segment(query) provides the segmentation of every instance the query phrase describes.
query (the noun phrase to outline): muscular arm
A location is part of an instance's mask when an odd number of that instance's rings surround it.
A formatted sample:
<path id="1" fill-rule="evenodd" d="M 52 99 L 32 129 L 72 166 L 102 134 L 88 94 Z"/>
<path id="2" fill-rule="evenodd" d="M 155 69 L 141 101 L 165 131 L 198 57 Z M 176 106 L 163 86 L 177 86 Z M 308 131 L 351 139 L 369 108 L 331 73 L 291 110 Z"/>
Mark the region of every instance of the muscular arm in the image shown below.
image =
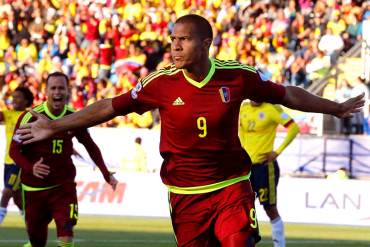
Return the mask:
<path id="1" fill-rule="evenodd" d="M 117 115 L 114 110 L 112 104 L 112 99 L 103 99 L 88 106 L 79 111 L 56 120 L 50 122 L 50 127 L 54 133 L 67 130 L 82 128 L 87 128 L 107 121 L 111 119 Z"/>
<path id="2" fill-rule="evenodd" d="M 287 128 L 287 133 L 283 142 L 276 150 L 277 155 L 278 154 L 281 154 L 284 149 L 292 142 L 299 132 L 299 128 L 297 124 L 291 120 L 290 124 L 287 126 L 283 126 Z"/>
<path id="3" fill-rule="evenodd" d="M 23 172 L 30 173 L 32 173 L 33 168 L 33 164 L 25 157 L 21 150 L 22 149 L 22 145 L 19 139 L 18 140 L 18 135 L 15 134 L 12 139 L 9 152 L 10 156 L 14 161 L 14 162 L 22 168 Z M 15 127 L 15 131 L 17 130 L 24 115 L 23 113 L 19 118 Z"/>
<path id="4" fill-rule="evenodd" d="M 298 110 L 308 112 L 313 112 L 329 114 L 333 115 L 337 117 L 347 117 L 351 116 L 351 113 L 358 111 L 363 105 L 362 95 L 352 98 L 347 101 L 343 103 L 338 103 L 318 96 L 310 93 L 302 88 L 291 86 L 286 86 L 286 92 L 282 104 L 287 107 Z"/>
<path id="5" fill-rule="evenodd" d="M 49 137 L 58 132 L 65 131 L 73 129 L 81 129 L 85 128 L 102 123 L 112 118 L 117 115 L 112 105 L 112 99 L 105 99 L 94 103 L 88 106 L 80 111 L 74 113 L 52 121 L 46 117 L 33 111 L 29 112 L 36 118 L 36 121 L 28 123 L 23 125 L 18 129 L 16 133 L 20 135 L 19 138 L 24 144 L 28 144 L 37 141 L 45 139 Z"/>

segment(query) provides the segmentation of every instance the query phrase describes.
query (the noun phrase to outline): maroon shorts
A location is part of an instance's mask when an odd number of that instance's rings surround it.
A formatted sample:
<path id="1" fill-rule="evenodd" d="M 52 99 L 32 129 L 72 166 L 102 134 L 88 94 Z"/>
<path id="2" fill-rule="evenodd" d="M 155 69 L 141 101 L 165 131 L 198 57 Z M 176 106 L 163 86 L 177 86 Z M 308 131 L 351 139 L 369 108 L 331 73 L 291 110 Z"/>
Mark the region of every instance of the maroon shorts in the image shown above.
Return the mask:
<path id="1" fill-rule="evenodd" d="M 48 224 L 54 219 L 56 225 L 58 237 L 65 236 L 73 237 L 73 226 L 77 224 L 78 213 L 76 189 L 76 185 L 72 183 L 63 185 L 50 189 L 38 191 L 24 191 L 25 211 L 25 219 L 27 227 L 27 231 L 30 238 L 31 242 L 39 243 L 46 242 Z"/>
<path id="2" fill-rule="evenodd" d="M 255 194 L 252 189 L 249 181 L 243 181 L 216 191 L 208 193 L 192 195 L 186 195 L 170 193 L 171 217 L 174 230 L 178 246 L 207 247 L 221 246 L 221 242 L 225 239 L 233 235 L 242 232 L 255 240 L 251 242 L 258 242 L 260 239 L 255 208 L 254 209 Z"/>

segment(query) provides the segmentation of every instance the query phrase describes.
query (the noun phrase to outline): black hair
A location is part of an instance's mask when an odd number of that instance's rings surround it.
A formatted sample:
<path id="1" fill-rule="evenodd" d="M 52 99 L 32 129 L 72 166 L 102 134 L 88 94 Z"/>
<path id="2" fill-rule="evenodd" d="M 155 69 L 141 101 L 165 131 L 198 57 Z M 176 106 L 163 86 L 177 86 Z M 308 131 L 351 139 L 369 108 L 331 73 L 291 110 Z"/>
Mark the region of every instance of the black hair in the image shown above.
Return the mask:
<path id="1" fill-rule="evenodd" d="M 51 77 L 64 77 L 66 81 L 68 87 L 69 83 L 69 79 L 67 75 L 61 72 L 52 72 L 54 73 L 50 73 L 47 77 L 46 82 L 46 87 L 48 84 L 48 82 Z"/>
<path id="2" fill-rule="evenodd" d="M 20 86 L 15 89 L 15 92 L 20 92 L 22 93 L 24 97 L 27 101 L 26 107 L 30 107 L 32 105 L 34 98 L 33 93 L 31 92 L 29 88 L 22 86 Z"/>
<path id="3" fill-rule="evenodd" d="M 193 14 L 189 14 L 181 17 L 176 20 L 175 24 L 180 23 L 189 23 L 193 24 L 196 30 L 196 33 L 199 34 L 200 38 L 203 40 L 209 38 L 212 40 L 213 38 L 213 34 L 212 27 L 208 21 L 208 20 L 203 17 L 199 15 Z"/>

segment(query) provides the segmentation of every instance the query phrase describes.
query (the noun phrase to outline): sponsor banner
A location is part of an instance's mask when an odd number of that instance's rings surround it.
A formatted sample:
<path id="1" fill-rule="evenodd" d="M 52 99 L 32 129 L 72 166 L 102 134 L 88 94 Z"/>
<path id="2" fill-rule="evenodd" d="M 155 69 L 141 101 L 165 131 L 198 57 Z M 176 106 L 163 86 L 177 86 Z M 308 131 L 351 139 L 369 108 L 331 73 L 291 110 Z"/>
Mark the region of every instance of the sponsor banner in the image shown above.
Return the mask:
<path id="1" fill-rule="evenodd" d="M 76 182 L 79 207 L 79 213 L 84 214 L 113 215 L 143 216 L 158 217 L 165 217 L 169 216 L 168 194 L 167 189 L 160 179 L 159 174 L 145 173 L 116 174 L 116 178 L 120 181 L 115 191 L 112 190 L 109 184 L 105 183 L 99 171 L 93 171 L 87 168 L 79 168 L 77 172 Z"/>
<path id="2" fill-rule="evenodd" d="M 310 223 L 336 224 L 343 225 L 351 225 L 370 226 L 370 180 L 334 180 L 318 179 L 296 178 L 289 178 L 285 177 L 280 180 L 278 187 L 278 205 L 279 211 L 285 222 Z M 267 219 L 262 210 L 257 210 L 259 219 Z"/>
<path id="3" fill-rule="evenodd" d="M 347 225 L 370 226 L 370 196 L 370 181 L 362 180 L 337 180 L 294 178 L 282 177 L 278 186 L 278 206 L 280 214 L 285 222 Z M 139 216 L 150 217 L 169 217 L 168 193 L 166 188 L 162 183 L 157 173 L 141 173 L 117 174 L 119 184 L 115 193 L 104 181 L 100 172 L 87 167 L 83 168 L 79 167 L 76 180 L 80 214 L 111 215 Z M 269 221 L 261 205 L 256 201 L 257 216 L 260 221 Z M 16 211 L 16 208 L 12 202 L 9 207 L 9 211 Z"/>

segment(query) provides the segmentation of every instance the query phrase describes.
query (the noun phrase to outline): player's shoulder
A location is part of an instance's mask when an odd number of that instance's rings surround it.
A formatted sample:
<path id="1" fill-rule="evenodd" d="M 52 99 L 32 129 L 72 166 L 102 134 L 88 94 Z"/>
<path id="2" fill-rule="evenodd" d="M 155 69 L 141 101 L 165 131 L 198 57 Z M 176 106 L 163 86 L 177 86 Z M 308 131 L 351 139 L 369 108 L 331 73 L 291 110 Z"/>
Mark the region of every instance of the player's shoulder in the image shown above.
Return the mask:
<path id="1" fill-rule="evenodd" d="M 30 111 L 25 111 L 19 116 L 20 124 L 21 125 L 28 123 L 33 117 Z M 39 113 L 43 114 L 45 112 L 45 108 L 44 104 L 40 104 L 35 106 L 31 109 L 31 110 L 37 113 Z"/>
<path id="2" fill-rule="evenodd" d="M 167 66 L 158 70 L 154 71 L 150 73 L 146 76 L 142 78 L 139 79 L 140 85 L 143 87 L 147 86 L 150 83 L 162 77 L 174 75 L 182 70 L 176 68 L 174 64 L 171 64 Z"/>
<path id="3" fill-rule="evenodd" d="M 245 71 L 253 73 L 257 73 L 257 69 L 254 67 L 249 65 L 243 64 L 235 60 L 227 60 L 213 59 L 215 66 L 216 69 L 240 69 L 241 71 Z"/>

